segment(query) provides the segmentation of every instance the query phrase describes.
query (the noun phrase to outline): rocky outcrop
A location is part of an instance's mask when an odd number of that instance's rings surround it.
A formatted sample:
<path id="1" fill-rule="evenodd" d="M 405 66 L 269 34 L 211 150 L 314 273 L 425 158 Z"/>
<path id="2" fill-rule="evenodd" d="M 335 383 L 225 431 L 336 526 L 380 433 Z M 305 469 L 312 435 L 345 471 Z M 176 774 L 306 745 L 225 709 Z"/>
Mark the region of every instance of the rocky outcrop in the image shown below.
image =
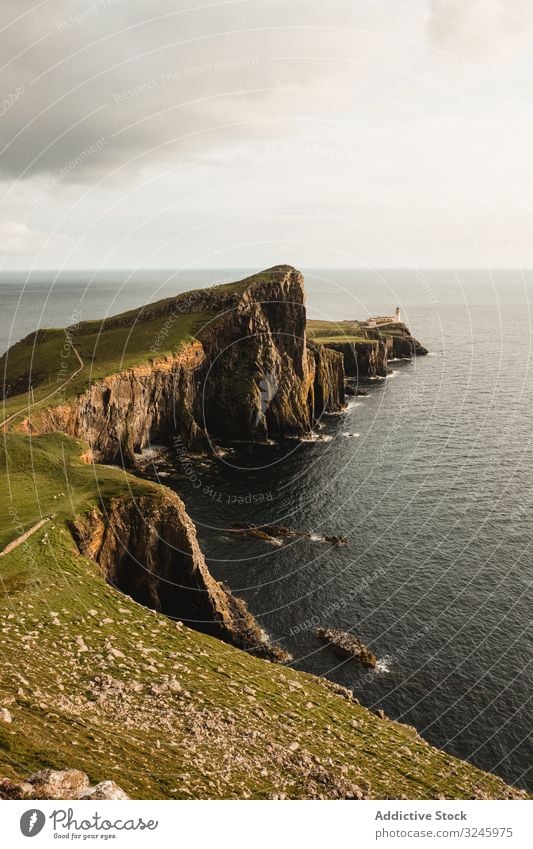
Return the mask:
<path id="1" fill-rule="evenodd" d="M 410 334 L 409 330 L 405 327 L 405 333 L 401 334 L 395 334 L 390 337 L 391 341 L 389 351 L 389 359 L 411 359 L 417 356 L 427 356 L 428 350 L 420 344 L 418 340 Z"/>
<path id="2" fill-rule="evenodd" d="M 361 380 L 387 376 L 390 372 L 388 361 L 398 359 L 410 359 L 414 357 L 427 355 L 428 352 L 411 333 L 405 324 L 399 323 L 372 328 L 365 325 L 358 326 L 357 333 L 365 338 L 357 339 L 350 339 L 338 334 L 338 325 L 334 322 L 321 322 L 321 329 L 325 335 L 328 324 L 332 326 L 332 338 L 323 342 L 328 350 L 333 350 L 342 354 L 344 361 L 344 368 L 347 377 Z"/>
<path id="3" fill-rule="evenodd" d="M 105 514 L 95 509 L 84 517 L 76 517 L 72 526 L 74 536 L 81 552 L 95 560 L 110 583 L 143 605 L 186 623 L 190 626 L 267 659 L 285 661 L 289 656 L 280 649 L 270 644 L 243 601 L 233 596 L 229 590 L 211 576 L 197 541 L 196 530 L 179 497 L 169 490 L 161 488 L 153 495 L 114 499 L 108 505 Z"/>
<path id="4" fill-rule="evenodd" d="M 196 372 L 206 356 L 200 343 L 192 342 L 176 355 L 156 359 L 152 362 L 111 375 L 94 384 L 82 394 L 68 402 L 39 411 L 26 424 L 26 429 L 40 433 L 60 431 L 81 439 L 91 447 L 90 460 L 129 465 L 133 462 L 134 452 L 139 452 L 152 441 L 168 442 L 171 435 L 182 440 L 188 447 L 204 436 L 195 418 L 197 401 Z"/>
<path id="5" fill-rule="evenodd" d="M 0 780 L 0 799 L 27 800 L 126 800 L 130 798 L 113 780 L 103 781 L 92 787 L 88 777 L 84 772 L 77 769 L 56 770 L 45 769 L 31 775 L 27 780 L 18 782 L 5 778 Z"/>
<path id="6" fill-rule="evenodd" d="M 350 633 L 337 629 L 318 628 L 317 632 L 317 636 L 327 643 L 342 657 L 350 659 L 357 659 L 364 666 L 368 668 L 375 668 L 377 664 L 377 658 L 373 653 L 361 640 Z"/>
<path id="7" fill-rule="evenodd" d="M 317 417 L 327 410 L 339 410 L 344 402 L 344 358 L 319 346 L 307 346 L 305 300 L 302 274 L 289 266 L 280 266 L 231 286 L 199 291 L 151 305 L 143 311 L 142 320 L 184 312 L 206 316 L 202 330 L 174 356 L 155 357 L 152 361 L 105 377 L 71 400 L 36 412 L 24 424 L 26 430 L 37 433 L 59 430 L 86 441 L 91 448 L 91 460 L 130 465 L 135 455 L 153 441 L 169 444 L 178 437 L 185 448 L 207 444 L 209 439 L 266 440 L 272 437 L 299 436 L 310 432 Z M 127 314 L 106 321 L 106 332 L 128 320 Z"/>
<path id="8" fill-rule="evenodd" d="M 308 358 L 312 375 L 312 408 L 311 423 L 315 422 L 323 413 L 340 411 L 344 407 L 345 401 L 345 363 L 342 353 L 320 345 L 309 344 L 308 349 Z"/>
<path id="9" fill-rule="evenodd" d="M 201 375 L 203 427 L 211 435 L 240 439 L 265 439 L 276 437 L 304 435 L 312 429 L 315 419 L 326 410 L 339 410 L 344 402 L 344 372 L 342 359 L 314 346 L 309 349 L 306 339 L 306 314 L 303 276 L 290 266 L 281 266 L 243 282 L 244 293 L 233 294 L 215 302 L 218 320 L 199 334 L 206 356 Z"/>

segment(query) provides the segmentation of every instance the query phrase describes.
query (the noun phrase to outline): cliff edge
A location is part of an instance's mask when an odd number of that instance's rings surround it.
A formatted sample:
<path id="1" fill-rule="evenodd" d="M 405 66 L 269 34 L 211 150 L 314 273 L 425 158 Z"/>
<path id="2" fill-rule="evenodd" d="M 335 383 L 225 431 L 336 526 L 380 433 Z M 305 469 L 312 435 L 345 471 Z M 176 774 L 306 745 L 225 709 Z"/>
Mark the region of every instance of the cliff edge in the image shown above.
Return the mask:
<path id="1" fill-rule="evenodd" d="M 23 425 L 29 433 L 65 432 L 89 444 L 94 461 L 127 464 L 152 441 L 171 444 L 178 438 L 186 448 L 206 446 L 211 439 L 259 440 L 308 434 L 322 412 L 340 410 L 344 402 L 344 358 L 322 346 L 308 346 L 303 276 L 291 266 L 279 266 L 238 282 L 191 292 L 99 322 L 85 322 L 64 331 L 39 331 L 11 348 L 0 361 L 6 375 L 4 398 L 10 400 L 5 409 L 25 408 L 28 389 L 35 400 Z M 50 371 L 51 350 L 63 341 L 67 333 L 70 368 L 76 353 L 83 368 L 68 372 L 62 391 L 51 397 L 45 395 L 54 375 Z"/>

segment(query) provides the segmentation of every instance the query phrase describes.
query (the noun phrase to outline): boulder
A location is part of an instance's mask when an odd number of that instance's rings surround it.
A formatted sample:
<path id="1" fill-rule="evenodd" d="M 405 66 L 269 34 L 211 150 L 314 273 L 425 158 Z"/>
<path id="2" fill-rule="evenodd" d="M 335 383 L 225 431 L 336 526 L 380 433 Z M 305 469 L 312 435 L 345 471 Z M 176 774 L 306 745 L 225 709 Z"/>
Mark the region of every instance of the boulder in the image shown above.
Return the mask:
<path id="1" fill-rule="evenodd" d="M 359 660 L 362 665 L 368 668 L 375 668 L 377 664 L 377 658 L 365 644 L 352 634 L 336 629 L 319 628 L 317 631 L 318 636 L 333 647 L 340 656 L 347 658 L 353 658 Z"/>
<path id="2" fill-rule="evenodd" d="M 126 800 L 130 798 L 115 782 L 111 780 L 103 781 L 92 787 L 90 787 L 79 799 L 86 800 Z"/>
<path id="3" fill-rule="evenodd" d="M 29 784 L 33 786 L 33 794 L 35 798 L 63 800 L 78 799 L 89 789 L 90 784 L 87 775 L 79 770 L 75 769 L 60 770 L 44 769 L 30 776 L 28 780 Z"/>
<path id="4" fill-rule="evenodd" d="M 77 769 L 56 770 L 45 769 L 31 775 L 26 781 L 18 782 L 6 778 L 0 779 L 0 799 L 16 799 L 89 800 L 125 800 L 130 798 L 113 780 L 105 780 L 91 787 L 87 774 Z"/>

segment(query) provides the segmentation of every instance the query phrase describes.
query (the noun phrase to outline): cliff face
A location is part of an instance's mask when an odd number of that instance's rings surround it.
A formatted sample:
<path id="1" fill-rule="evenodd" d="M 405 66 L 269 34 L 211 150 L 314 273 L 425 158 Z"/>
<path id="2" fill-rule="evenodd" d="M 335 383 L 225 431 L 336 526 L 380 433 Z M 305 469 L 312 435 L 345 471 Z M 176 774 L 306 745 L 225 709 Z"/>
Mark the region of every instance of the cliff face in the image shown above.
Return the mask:
<path id="1" fill-rule="evenodd" d="M 218 313 L 225 309 L 222 320 L 198 335 L 207 354 L 201 373 L 203 426 L 209 434 L 241 439 L 274 437 L 305 434 L 311 430 L 316 417 L 326 409 L 338 410 L 344 401 L 344 371 L 342 358 L 308 348 L 306 340 L 306 318 L 303 276 L 290 266 L 282 266 L 267 280 L 261 279 L 249 287 L 243 295 L 217 305 Z"/>
<path id="2" fill-rule="evenodd" d="M 310 321 L 310 336 L 328 349 L 341 353 L 344 360 L 344 368 L 347 376 L 362 379 L 384 377 L 389 374 L 388 361 L 395 359 L 411 359 L 416 356 L 425 356 L 428 352 L 411 333 L 407 326 L 401 322 L 375 327 L 369 326 L 365 323 L 345 321 L 336 322 Z"/>
<path id="3" fill-rule="evenodd" d="M 91 447 L 91 460 L 128 465 L 132 461 L 134 452 L 142 450 L 150 441 L 165 442 L 171 431 L 182 438 L 186 445 L 191 445 L 203 435 L 195 419 L 196 393 L 196 371 L 204 359 L 204 352 L 200 343 L 192 343 L 176 356 L 158 359 L 151 363 L 109 376 L 94 384 L 78 397 L 67 402 L 38 412 L 26 424 L 27 429 L 40 433 L 60 431 L 81 439 Z"/>
<path id="4" fill-rule="evenodd" d="M 112 499 L 104 513 L 94 510 L 86 516 L 73 519 L 72 529 L 80 551 L 97 562 L 109 582 L 144 606 L 180 620 L 192 627 L 260 656 L 274 660 L 286 659 L 285 652 L 268 644 L 260 628 L 242 600 L 236 598 L 211 576 L 197 541 L 196 530 L 181 501 L 174 493 L 161 489 L 161 494 Z"/>
<path id="5" fill-rule="evenodd" d="M 156 311 L 178 312 L 188 310 L 207 317 L 196 339 L 183 347 L 179 353 L 108 376 L 68 402 L 35 413 L 25 427 L 39 433 L 60 430 L 88 442 L 94 459 L 98 461 L 127 463 L 151 441 L 169 443 L 178 436 L 186 447 L 206 442 L 208 437 L 246 440 L 305 434 L 312 429 L 315 418 L 327 409 L 338 410 L 344 402 L 344 371 L 343 358 L 325 350 L 308 349 L 306 339 L 306 315 L 302 274 L 289 266 L 280 266 L 232 287 L 198 291 L 187 298 L 152 306 L 146 315 L 151 319 Z"/>
<path id="6" fill-rule="evenodd" d="M 414 338 L 406 327 L 405 333 L 400 335 L 394 334 L 391 338 L 391 344 L 389 358 L 394 359 L 411 359 L 417 356 L 426 356 L 428 351 L 415 337 Z"/>
<path id="7" fill-rule="evenodd" d="M 308 358 L 312 375 L 312 421 L 316 420 L 325 412 L 333 412 L 340 411 L 345 403 L 345 361 L 342 353 L 322 346 L 309 344 L 308 349 Z"/>

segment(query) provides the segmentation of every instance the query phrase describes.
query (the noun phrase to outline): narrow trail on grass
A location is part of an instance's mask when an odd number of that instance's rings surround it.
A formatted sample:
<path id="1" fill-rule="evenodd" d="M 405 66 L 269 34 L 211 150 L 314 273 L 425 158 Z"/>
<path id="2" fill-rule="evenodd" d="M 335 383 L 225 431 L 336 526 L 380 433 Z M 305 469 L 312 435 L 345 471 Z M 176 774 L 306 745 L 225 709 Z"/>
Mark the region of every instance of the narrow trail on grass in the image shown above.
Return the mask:
<path id="1" fill-rule="evenodd" d="M 0 558 L 8 554 L 26 541 L 31 536 L 35 533 L 49 521 L 54 517 L 49 516 L 42 519 L 29 528 L 29 529 L 8 544 L 0 553 Z"/>
<path id="2" fill-rule="evenodd" d="M 29 405 L 27 409 L 28 414 L 31 412 L 32 408 L 45 402 L 51 398 L 59 392 L 73 380 L 84 368 L 84 363 L 78 351 L 68 336 L 65 329 L 65 334 L 67 339 L 70 343 L 71 348 L 76 356 L 79 363 L 78 369 L 50 393 L 33 404 Z M 0 428 L 4 427 L 16 418 L 27 411 L 19 410 L 6 418 L 0 422 Z"/>

